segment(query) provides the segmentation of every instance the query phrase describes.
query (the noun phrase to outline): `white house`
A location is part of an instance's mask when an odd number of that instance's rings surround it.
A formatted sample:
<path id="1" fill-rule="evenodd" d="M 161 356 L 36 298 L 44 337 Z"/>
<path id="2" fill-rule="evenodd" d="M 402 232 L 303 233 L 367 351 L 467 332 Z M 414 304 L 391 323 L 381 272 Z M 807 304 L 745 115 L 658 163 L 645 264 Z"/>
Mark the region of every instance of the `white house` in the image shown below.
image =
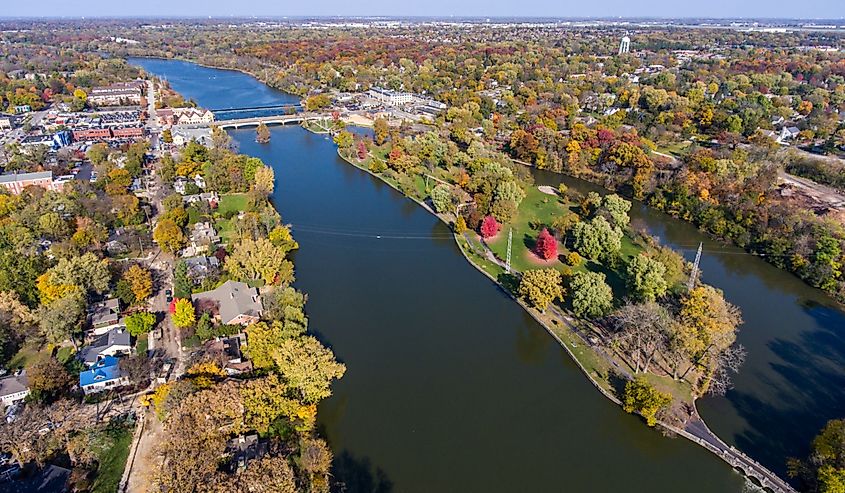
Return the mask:
<path id="1" fill-rule="evenodd" d="M 88 366 L 92 366 L 105 357 L 129 354 L 131 351 L 131 346 L 130 335 L 125 327 L 118 327 L 110 330 L 96 339 L 88 346 L 81 349 L 79 353 L 79 359 Z"/>
<path id="2" fill-rule="evenodd" d="M 3 407 L 7 407 L 16 402 L 23 400 L 29 395 L 30 391 L 25 371 L 21 370 L 20 372 L 6 377 L 0 378 L 0 402 Z"/>

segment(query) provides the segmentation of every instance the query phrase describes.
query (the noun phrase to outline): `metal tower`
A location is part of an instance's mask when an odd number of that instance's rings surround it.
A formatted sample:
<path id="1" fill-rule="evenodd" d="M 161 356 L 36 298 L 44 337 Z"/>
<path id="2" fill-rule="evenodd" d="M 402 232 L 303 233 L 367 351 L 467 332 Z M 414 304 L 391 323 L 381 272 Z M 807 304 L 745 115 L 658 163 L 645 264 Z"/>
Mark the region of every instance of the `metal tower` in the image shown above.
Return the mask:
<path id="1" fill-rule="evenodd" d="M 696 280 L 699 270 L 700 259 L 701 259 L 703 243 L 700 243 L 693 266 L 687 286 L 689 292 L 695 287 Z"/>
<path id="2" fill-rule="evenodd" d="M 506 257 L 506 271 L 509 275 L 511 272 L 511 258 L 512 236 L 512 229 L 510 227 L 508 237 L 508 243 Z"/>

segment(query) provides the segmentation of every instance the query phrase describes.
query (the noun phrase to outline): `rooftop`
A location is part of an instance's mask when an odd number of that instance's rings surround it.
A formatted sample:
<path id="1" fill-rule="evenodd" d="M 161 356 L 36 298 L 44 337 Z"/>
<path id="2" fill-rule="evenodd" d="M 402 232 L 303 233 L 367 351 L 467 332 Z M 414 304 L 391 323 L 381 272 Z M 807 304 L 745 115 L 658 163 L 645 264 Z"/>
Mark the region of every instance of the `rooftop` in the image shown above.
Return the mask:
<path id="1" fill-rule="evenodd" d="M 79 376 L 80 386 L 83 387 L 120 378 L 122 374 L 119 368 L 119 359 L 111 356 L 106 356 L 95 364 L 88 370 L 81 372 Z"/>
<path id="2" fill-rule="evenodd" d="M 11 375 L 6 377 L 0 378 L 0 396 L 5 396 L 14 394 L 28 390 L 28 380 L 24 370 L 19 375 Z"/>
<path id="3" fill-rule="evenodd" d="M 260 316 L 263 307 L 256 288 L 250 288 L 246 283 L 229 280 L 224 283 L 216 289 L 192 295 L 192 301 L 203 300 L 211 300 L 219 303 L 219 313 L 221 320 L 224 324 L 233 320 L 240 315 Z"/>

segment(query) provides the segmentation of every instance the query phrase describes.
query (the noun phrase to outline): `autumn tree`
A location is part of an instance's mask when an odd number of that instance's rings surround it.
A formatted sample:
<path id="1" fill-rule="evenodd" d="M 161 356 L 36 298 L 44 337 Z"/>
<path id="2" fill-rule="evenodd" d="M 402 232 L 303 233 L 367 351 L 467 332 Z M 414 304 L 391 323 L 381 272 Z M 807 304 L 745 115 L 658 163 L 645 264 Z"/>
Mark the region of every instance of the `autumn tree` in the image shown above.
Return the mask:
<path id="1" fill-rule="evenodd" d="M 256 142 L 261 144 L 265 144 L 270 142 L 271 136 L 270 132 L 266 124 L 262 120 L 256 128 Z"/>
<path id="2" fill-rule="evenodd" d="M 578 252 L 587 257 L 594 260 L 598 259 L 605 255 L 611 255 L 617 253 L 621 248 L 621 241 L 623 234 L 619 228 L 614 228 L 603 216 L 598 216 L 587 222 L 578 222 L 574 227 L 573 231 L 575 238 L 575 247 Z"/>
<path id="3" fill-rule="evenodd" d="M 574 275 L 570 283 L 571 297 L 571 303 L 574 311 L 579 317 L 593 318 L 597 318 L 602 316 L 608 312 L 612 306 L 613 300 L 613 294 L 611 288 L 606 282 L 606 277 L 603 273 L 587 272 L 579 272 Z"/>
<path id="4" fill-rule="evenodd" d="M 164 218 L 159 221 L 154 230 L 153 234 L 153 238 L 162 250 L 169 253 L 175 252 L 181 249 L 186 243 L 186 238 L 181 229 L 172 218 Z"/>
<path id="5" fill-rule="evenodd" d="M 151 296 L 153 286 L 152 277 L 150 271 L 134 263 L 124 274 L 122 279 L 129 284 L 136 302 L 141 303 Z"/>
<path id="6" fill-rule="evenodd" d="M 451 212 L 453 205 L 452 187 L 445 184 L 438 184 L 431 192 L 431 199 L 435 209 L 439 213 Z"/>
<path id="7" fill-rule="evenodd" d="M 48 357 L 39 360 L 27 367 L 26 374 L 31 393 L 34 399 L 41 401 L 53 398 L 70 386 L 71 378 L 67 371 L 59 361 L 52 357 Z"/>
<path id="8" fill-rule="evenodd" d="M 286 285 L 292 283 L 294 278 L 293 264 L 285 258 L 286 251 L 282 247 L 276 246 L 269 240 L 265 238 L 253 239 L 246 238 L 234 246 L 230 255 L 226 258 L 225 267 L 234 278 L 244 281 L 262 281 L 267 284 L 279 284 Z"/>
<path id="9" fill-rule="evenodd" d="M 196 321 L 196 317 L 194 308 L 190 300 L 186 299 L 179 299 L 175 301 L 173 314 L 172 315 L 173 325 L 178 328 L 184 328 L 193 326 Z"/>
<path id="10" fill-rule="evenodd" d="M 519 296 L 536 308 L 544 312 L 548 306 L 556 300 L 562 300 L 564 295 L 562 284 L 562 277 L 559 271 L 551 268 L 543 269 L 528 270 L 523 273 L 518 289 Z"/>
<path id="11" fill-rule="evenodd" d="M 500 228 L 499 224 L 493 216 L 486 216 L 482 222 L 480 228 L 480 232 L 483 238 L 488 239 L 493 237 L 497 235 Z"/>
<path id="12" fill-rule="evenodd" d="M 669 407 L 672 401 L 671 395 L 657 390 L 642 377 L 638 377 L 626 384 L 623 397 L 623 408 L 626 412 L 640 414 L 646 421 L 647 425 L 652 427 L 656 425 L 659 413 Z"/>
<path id="13" fill-rule="evenodd" d="M 77 290 L 69 293 L 40 307 L 38 311 L 39 326 L 42 334 L 48 342 L 56 344 L 69 340 L 76 346 L 74 335 L 79 331 L 84 320 L 86 306 L 84 297 L 81 291 Z"/>
<path id="14" fill-rule="evenodd" d="M 345 372 L 346 368 L 342 363 L 337 362 L 332 351 L 324 346 L 315 338 L 311 336 L 300 336 L 302 337 L 284 339 L 272 354 L 277 369 L 283 375 L 286 382 L 300 393 L 303 402 L 314 404 L 331 395 L 330 387 L 332 380 L 341 378 Z"/>
<path id="15" fill-rule="evenodd" d="M 261 196 L 266 197 L 273 193 L 275 176 L 273 169 L 267 166 L 260 166 L 255 171 L 253 189 Z"/>
<path id="16" fill-rule="evenodd" d="M 380 146 L 384 144 L 387 140 L 389 132 L 388 121 L 384 118 L 376 118 L 374 122 L 374 140 L 376 144 Z"/>
<path id="17" fill-rule="evenodd" d="M 537 255 L 542 259 L 547 260 L 551 260 L 557 258 L 557 240 L 549 233 L 548 229 L 543 228 L 537 238 L 534 250 Z"/>

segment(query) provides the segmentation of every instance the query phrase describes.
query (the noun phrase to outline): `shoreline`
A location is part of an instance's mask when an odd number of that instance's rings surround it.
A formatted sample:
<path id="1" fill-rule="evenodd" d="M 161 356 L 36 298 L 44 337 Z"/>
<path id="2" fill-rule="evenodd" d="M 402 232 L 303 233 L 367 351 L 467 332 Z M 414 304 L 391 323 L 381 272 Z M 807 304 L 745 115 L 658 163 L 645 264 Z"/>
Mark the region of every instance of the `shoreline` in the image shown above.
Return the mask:
<path id="1" fill-rule="evenodd" d="M 603 386 L 588 370 L 565 341 L 560 337 L 547 321 L 542 318 L 540 313 L 526 304 L 516 296 L 482 267 L 472 259 L 459 239 L 463 236 L 455 233 L 449 221 L 435 211 L 425 203 L 404 193 L 393 184 L 366 168 L 356 164 L 349 158 L 343 156 L 337 147 L 337 156 L 346 163 L 367 173 L 393 189 L 404 197 L 411 200 L 442 222 L 451 232 L 456 245 L 467 262 L 491 281 L 505 294 L 525 310 L 565 351 L 581 372 L 596 389 L 609 400 L 621 408 L 623 404 L 621 400 Z M 736 470 L 739 469 L 744 478 L 756 486 L 772 489 L 771 483 L 765 480 L 762 485 L 755 483 L 761 481 L 758 477 L 748 474 L 726 450 L 729 450 L 755 465 L 786 484 L 790 488 L 790 484 L 734 447 L 728 445 L 712 431 L 698 412 L 695 405 L 697 399 L 693 399 L 694 417 L 719 441 L 721 448 L 676 426 L 661 420 L 657 420 L 657 426 L 676 436 L 681 436 L 712 453 Z M 581 339 L 569 321 L 564 320 L 566 330 L 574 337 Z M 775 489 L 773 491 L 795 492 L 795 489 Z M 303 127 L 307 132 L 312 130 Z"/>

